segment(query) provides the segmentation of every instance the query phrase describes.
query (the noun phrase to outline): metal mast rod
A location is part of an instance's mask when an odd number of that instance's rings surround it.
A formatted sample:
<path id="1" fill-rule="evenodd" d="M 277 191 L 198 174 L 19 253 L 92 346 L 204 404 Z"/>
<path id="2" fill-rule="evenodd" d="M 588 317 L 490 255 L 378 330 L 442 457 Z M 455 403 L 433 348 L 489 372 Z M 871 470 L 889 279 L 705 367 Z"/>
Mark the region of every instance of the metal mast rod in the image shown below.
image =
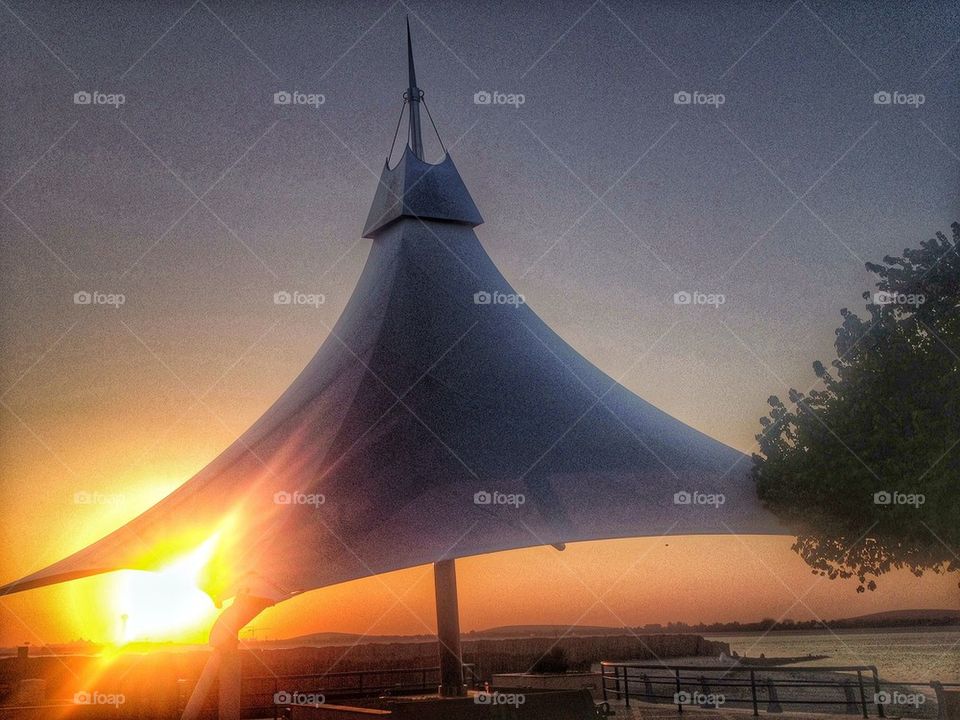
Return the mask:
<path id="1" fill-rule="evenodd" d="M 421 91 L 417 86 L 413 56 L 409 18 L 407 18 L 408 64 L 408 88 L 406 93 L 409 104 L 409 141 L 411 149 L 416 157 L 423 160 L 424 156 L 420 117 L 420 103 Z"/>

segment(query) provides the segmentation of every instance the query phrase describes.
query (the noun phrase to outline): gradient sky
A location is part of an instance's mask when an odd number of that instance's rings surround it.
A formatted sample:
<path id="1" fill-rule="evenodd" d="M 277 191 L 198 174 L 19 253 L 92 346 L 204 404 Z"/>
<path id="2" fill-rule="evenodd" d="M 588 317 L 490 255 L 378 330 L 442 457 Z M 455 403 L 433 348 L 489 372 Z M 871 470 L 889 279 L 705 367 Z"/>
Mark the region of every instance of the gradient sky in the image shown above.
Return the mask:
<path id="1" fill-rule="evenodd" d="M 87 544 L 147 508 L 211 460 L 262 413 L 305 365 L 346 303 L 370 246 L 359 235 L 396 122 L 405 83 L 403 17 L 410 14 L 421 86 L 444 139 L 486 221 L 477 234 L 501 270 L 540 315 L 584 356 L 641 396 L 698 429 L 749 453 L 768 395 L 815 386 L 811 361 L 830 358 L 840 307 L 859 307 L 872 279 L 862 264 L 917 244 L 960 217 L 960 89 L 960 10 L 955 3 L 692 2 L 432 3 L 176 3 L 0 3 L 3 140 L 0 159 L 0 340 L 1 580 L 16 578 Z M 459 562 L 463 629 L 524 622 L 614 624 L 850 615 L 902 607 L 957 607 L 957 578 L 889 576 L 875 593 L 855 595 L 853 584 L 816 580 L 783 538 L 727 538 L 634 539 L 500 554 Z M 272 636 L 312 631 L 426 632 L 433 627 L 431 574 L 422 568 L 310 593 L 267 612 L 256 622 Z M 110 579 L 92 579 L 4 599 L 0 607 L 0 644 L 108 637 L 117 619 L 102 611 Z M 676 306 L 671 296 L 681 290 L 724 293 L 721 308 Z M 321 308 L 276 306 L 278 289 L 325 294 Z M 324 94 L 320 108 L 273 105 L 273 94 L 282 90 Z M 74 305 L 74 292 L 123 293 L 122 308 Z M 122 107 L 73 104 L 76 91 L 124 94 Z M 524 94 L 521 107 L 474 104 L 480 90 Z M 721 107 L 674 104 L 677 91 L 724 94 Z M 876 105 L 877 91 L 924 94 L 923 105 Z M 113 504 L 76 504 L 75 492 L 118 494 Z"/>

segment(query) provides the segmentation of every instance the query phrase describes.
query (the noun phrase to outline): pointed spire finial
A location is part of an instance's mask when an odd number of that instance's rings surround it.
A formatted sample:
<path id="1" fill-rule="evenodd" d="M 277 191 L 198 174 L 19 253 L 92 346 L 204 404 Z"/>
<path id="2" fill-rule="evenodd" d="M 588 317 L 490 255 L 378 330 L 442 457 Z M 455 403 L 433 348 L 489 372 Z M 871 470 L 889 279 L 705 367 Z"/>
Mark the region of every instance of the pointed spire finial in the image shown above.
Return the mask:
<path id="1" fill-rule="evenodd" d="M 422 160 L 424 159 L 420 117 L 420 99 L 421 91 L 417 86 L 413 54 L 409 17 L 406 18 L 407 32 L 408 66 L 408 86 L 406 97 L 409 104 L 409 125 L 408 134 L 410 147 L 416 157 Z"/>
<path id="2" fill-rule="evenodd" d="M 407 38 L 408 60 L 409 88 L 416 88 L 416 78 L 412 47 L 411 31 L 410 29 L 409 16 L 406 19 Z"/>

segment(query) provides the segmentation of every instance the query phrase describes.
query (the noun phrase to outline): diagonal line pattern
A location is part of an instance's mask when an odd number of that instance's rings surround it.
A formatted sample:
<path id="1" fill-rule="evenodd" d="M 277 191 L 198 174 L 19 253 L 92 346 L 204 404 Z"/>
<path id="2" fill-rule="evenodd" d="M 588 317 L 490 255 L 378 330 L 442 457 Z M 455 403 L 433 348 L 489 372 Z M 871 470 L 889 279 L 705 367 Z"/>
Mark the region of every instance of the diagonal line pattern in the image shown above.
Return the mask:
<path id="1" fill-rule="evenodd" d="M 227 30 L 227 31 L 251 56 L 277 80 L 281 79 L 279 75 L 245 42 L 236 33 L 221 17 L 210 8 L 204 0 L 196 0 L 201 6 Z"/>
<path id="2" fill-rule="evenodd" d="M 871 74 L 876 81 L 882 82 L 880 76 L 858 56 L 842 38 L 803 0 L 799 0 L 803 6 L 841 45 L 858 63 Z"/>
<path id="3" fill-rule="evenodd" d="M 674 78 L 681 82 L 680 77 L 674 69 L 664 61 L 662 57 L 658 54 L 605 2 L 599 0 L 604 9 L 652 56 L 656 59 L 661 66 L 673 75 Z"/>
<path id="4" fill-rule="evenodd" d="M 147 49 L 144 53 L 119 76 L 119 80 L 123 80 L 172 30 L 177 27 L 184 18 L 191 13 L 194 8 L 200 3 L 200 0 L 195 0 L 176 20 L 176 21 L 165 30 Z"/>
<path id="5" fill-rule="evenodd" d="M 395 0 L 370 26 L 365 29 L 343 53 L 335 59 L 333 63 L 322 73 L 318 76 L 318 81 L 321 82 L 333 71 L 342 60 L 356 48 L 359 44 L 396 6 L 401 0 Z"/>
<path id="6" fill-rule="evenodd" d="M 465 68 L 476 80 L 480 80 L 479 75 L 434 31 L 430 25 L 425 22 L 416 12 L 412 10 L 408 4 L 402 0 L 397 0 L 404 7 L 408 14 L 413 16 L 444 48 L 449 53 L 453 56 L 455 60 Z"/>
<path id="7" fill-rule="evenodd" d="M 863 260 L 843 240 L 807 203 L 804 198 L 809 194 L 809 189 L 803 196 L 799 196 L 765 161 L 730 128 L 728 124 L 721 119 L 719 121 L 726 129 L 777 181 L 782 186 L 794 197 L 796 201 L 800 204 L 837 240 L 850 255 L 862 265 L 865 264 Z M 793 204 L 790 209 L 795 206 Z"/>
<path id="8" fill-rule="evenodd" d="M 520 75 L 521 80 L 525 77 L 548 55 L 552 52 L 555 47 L 588 15 L 602 0 L 595 0 L 550 46 Z"/>
<path id="9" fill-rule="evenodd" d="M 441 444 L 452 457 L 474 477 L 479 479 L 476 473 L 427 423 L 404 402 L 403 397 L 399 395 L 375 372 L 369 366 L 363 359 L 358 356 L 348 344 L 325 323 L 321 319 L 320 323 L 326 327 L 331 337 L 337 340 L 345 350 L 354 357 L 354 359 L 396 399 L 396 404 L 400 404 L 422 426 Z M 453 346 L 455 346 L 477 325 L 475 321 Z"/>
<path id="10" fill-rule="evenodd" d="M 841 645 L 845 647 L 852 657 L 859 659 L 857 654 L 834 632 L 818 614 L 814 612 L 803 599 L 826 578 L 822 575 L 808 587 L 800 596 L 786 583 L 782 579 L 757 552 L 744 541 L 742 537 L 724 523 L 727 530 L 743 547 L 747 549 L 775 580 L 794 596 L 795 600 L 780 617 L 777 622 L 783 620 L 800 603 L 808 612 L 820 622 Z M 849 555 L 850 551 L 865 538 L 877 523 L 875 522 L 854 541 L 848 546 L 845 555 Z M 769 627 L 751 646 L 744 654 L 748 654 L 772 631 L 776 623 Z M 870 664 L 861 659 L 859 664 L 866 665 Z"/>
<path id="11" fill-rule="evenodd" d="M 322 119 L 317 119 L 334 137 L 370 175 L 376 179 L 379 185 L 387 190 L 397 200 L 401 199 L 392 189 L 383 182 L 382 178 L 367 165 L 339 135 Z M 478 275 L 448 244 L 444 242 L 434 230 L 421 219 L 415 218 L 424 229 L 472 275 L 479 280 Z M 451 149 L 465 137 L 479 123 L 479 119 L 451 145 Z M 410 190 L 417 185 L 431 171 L 427 171 L 417 182 L 410 186 Z M 359 237 L 354 244 L 361 242 Z M 347 252 L 351 251 L 352 247 Z"/>
<path id="12" fill-rule="evenodd" d="M 119 276 L 122 281 L 174 228 L 198 205 L 202 204 L 230 233 L 241 244 L 256 258 L 273 277 L 277 277 L 269 267 L 223 222 L 203 200 L 225 178 L 227 174 L 249 154 L 273 129 L 280 121 L 275 121 L 250 145 L 246 148 L 242 154 L 230 164 L 212 184 L 202 193 L 198 195 L 191 190 L 176 174 L 169 166 L 165 163 L 123 122 L 124 127 L 139 140 L 162 165 L 194 196 L 195 200 L 171 225 L 167 227 L 141 255 Z"/>
<path id="13" fill-rule="evenodd" d="M 800 204 L 819 183 L 826 178 L 829 174 L 876 126 L 879 121 L 875 121 L 869 128 L 859 135 L 856 139 L 814 182 L 785 210 L 781 216 L 747 247 L 739 257 L 722 273 L 717 277 L 717 283 L 721 282 L 746 256 L 750 254 L 753 250 L 787 215 L 796 205 Z"/>
<path id="14" fill-rule="evenodd" d="M 736 66 L 778 25 L 793 9 L 801 0 L 794 0 L 780 16 L 767 29 L 763 31 L 745 51 L 719 76 L 718 80 L 723 80 L 727 75 L 731 73 Z"/>
<path id="15" fill-rule="evenodd" d="M 56 347 L 63 341 L 80 322 L 75 320 L 60 336 L 29 365 L 0 395 L 0 400 L 6 397 L 43 359 Z"/>
<path id="16" fill-rule="evenodd" d="M 130 127 L 122 118 L 119 123 L 160 163 L 195 200 L 187 211 L 188 212 L 198 204 L 208 211 L 214 218 L 231 236 L 236 241 L 244 247 L 251 256 L 255 258 L 275 280 L 279 277 L 266 262 L 207 204 L 203 198 L 217 185 L 224 176 L 224 174 L 201 195 L 197 195 L 191 187 L 136 133 Z M 246 149 L 242 155 L 229 166 L 228 171 L 243 159 L 280 121 L 274 121 L 260 137 L 250 146 Z M 175 225 L 184 217 L 186 213 L 178 219 Z"/>
<path id="17" fill-rule="evenodd" d="M 76 81 L 80 82 L 80 76 L 69 66 L 64 61 L 33 29 L 28 26 L 20 16 L 16 14 L 8 4 L 2 0 L 0 0 L 0 4 L 6 9 L 9 14 L 13 16 L 22 27 L 69 73 Z"/>
<path id="18" fill-rule="evenodd" d="M 34 170 L 38 164 L 74 130 L 79 123 L 78 119 L 46 149 L 4 192 L 0 194 L 0 199 L 7 196 L 14 188 Z"/>
<path id="19" fill-rule="evenodd" d="M 571 168 L 563 158 L 540 137 L 529 125 L 522 120 L 517 120 L 563 168 L 582 185 L 609 214 L 636 240 L 669 272 L 676 277 L 680 276 L 654 251 L 650 245 L 637 234 L 583 179 Z M 660 137 L 655 143 L 659 143 Z"/>
<path id="20" fill-rule="evenodd" d="M 528 672 L 542 659 L 565 637 L 574 629 L 581 619 L 599 605 L 612 615 L 630 635 L 637 639 L 656 661 L 667 667 L 665 663 L 640 635 L 635 634 L 632 629 L 603 599 L 631 572 L 635 569 L 654 547 L 654 539 L 668 536 L 679 521 L 675 521 L 666 530 L 655 537 L 651 537 L 651 543 L 635 562 L 628 567 L 603 593 L 598 595 L 565 560 L 560 558 L 560 562 L 573 576 L 594 598 L 594 603 L 583 612 L 579 618 L 559 637 L 547 649 L 531 666 Z M 520 520 L 520 525 L 532 536 L 539 546 L 545 547 L 550 544 L 525 523 Z"/>
<path id="21" fill-rule="evenodd" d="M 543 253 L 534 260 L 520 276 L 520 280 L 525 278 L 544 257 L 554 250 L 580 222 L 599 204 L 603 203 L 603 198 L 626 178 L 636 167 L 677 125 L 679 121 L 674 121 L 623 173 L 617 180 L 599 195 L 595 195 L 594 201 L 570 225 Z M 605 203 L 604 208 L 609 209 Z M 572 171 L 567 167 L 568 171 Z"/>
<path id="22" fill-rule="evenodd" d="M 679 323 L 675 321 L 648 349 L 634 360 L 617 380 L 613 380 L 603 393 L 598 395 L 545 343 L 524 323 L 520 321 L 527 331 L 588 391 L 595 399 L 593 403 L 577 417 L 574 421 L 536 460 L 517 480 L 522 480 L 553 451 L 556 446 L 576 427 L 583 418 L 599 405 L 609 412 L 639 443 L 652 456 L 672 475 L 677 478 L 676 472 L 666 463 L 638 436 L 636 432 L 619 417 L 603 400 L 611 391 L 620 386 L 620 381 L 640 363 Z"/>
<path id="23" fill-rule="evenodd" d="M 41 238 L 39 234 L 4 201 L 0 198 L 0 203 L 34 239 L 64 268 L 75 280 L 80 280 L 79 276 L 63 259 L 48 243 Z"/>

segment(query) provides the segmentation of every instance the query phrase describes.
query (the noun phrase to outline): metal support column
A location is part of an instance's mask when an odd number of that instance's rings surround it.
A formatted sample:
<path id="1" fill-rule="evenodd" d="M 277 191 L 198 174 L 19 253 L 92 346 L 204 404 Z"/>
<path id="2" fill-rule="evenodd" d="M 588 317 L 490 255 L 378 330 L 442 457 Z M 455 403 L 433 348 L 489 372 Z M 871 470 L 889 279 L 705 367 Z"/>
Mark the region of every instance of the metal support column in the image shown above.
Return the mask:
<path id="1" fill-rule="evenodd" d="M 435 590 L 439 652 L 440 682 L 438 692 L 441 697 L 460 697 L 466 694 L 463 678 L 457 589 L 455 559 L 450 559 L 434 563 Z"/>

